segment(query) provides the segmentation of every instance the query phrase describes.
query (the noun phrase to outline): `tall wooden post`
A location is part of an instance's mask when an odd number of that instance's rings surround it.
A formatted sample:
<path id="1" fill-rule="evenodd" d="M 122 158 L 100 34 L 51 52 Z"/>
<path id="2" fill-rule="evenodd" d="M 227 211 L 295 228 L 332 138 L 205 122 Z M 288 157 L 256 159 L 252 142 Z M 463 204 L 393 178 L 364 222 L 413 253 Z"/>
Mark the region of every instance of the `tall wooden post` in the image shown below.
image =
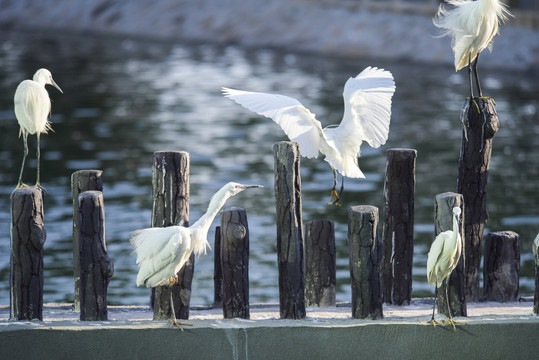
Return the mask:
<path id="1" fill-rule="evenodd" d="M 273 145 L 275 170 L 275 189 L 277 224 L 277 243 L 279 278 L 280 314 L 281 319 L 300 319 L 306 316 L 304 292 L 303 261 L 303 239 L 300 168 L 300 155 L 298 143 L 280 142 Z"/>
<path id="2" fill-rule="evenodd" d="M 484 257 L 484 274 L 483 276 L 484 284 L 483 288 L 485 300 L 503 302 L 518 300 L 519 292 L 520 249 L 520 236 L 516 233 L 512 231 L 502 231 L 500 232 L 488 233 L 485 240 Z"/>
<path id="3" fill-rule="evenodd" d="M 215 233 L 213 250 L 214 254 L 214 297 L 213 308 L 222 308 L 222 290 L 223 276 L 221 262 L 221 227 L 216 225 Z"/>
<path id="4" fill-rule="evenodd" d="M 152 227 L 163 227 L 175 225 L 189 226 L 189 153 L 178 151 L 159 151 L 154 153 L 152 173 L 153 195 Z M 178 273 L 178 283 L 172 286 L 158 286 L 152 289 L 152 297 L 151 302 L 153 306 L 154 320 L 162 320 L 171 318 L 170 292 L 172 291 L 176 317 L 180 319 L 188 319 L 192 280 L 194 269 L 194 253 L 189 260 Z"/>
<path id="5" fill-rule="evenodd" d="M 221 235 L 221 251 L 222 285 L 222 292 L 223 314 L 224 318 L 240 318 L 249 319 L 250 316 L 249 307 L 249 232 L 246 211 L 242 208 L 232 207 L 222 212 L 220 229 Z"/>
<path id="6" fill-rule="evenodd" d="M 80 311 L 80 274 L 79 241 L 79 195 L 84 192 L 92 190 L 103 191 L 102 170 L 81 170 L 73 173 L 71 177 L 72 196 L 73 204 L 73 261 L 74 281 L 75 285 L 74 290 L 74 307 L 75 311 Z"/>
<path id="7" fill-rule="evenodd" d="M 486 199 L 488 172 L 492 147 L 492 140 L 499 127 L 499 123 L 494 104 L 491 99 L 475 99 L 473 103 L 467 102 L 463 111 L 463 134 L 461 146 L 457 187 L 457 193 L 462 194 L 466 205 L 464 210 L 465 252 L 466 263 L 465 268 L 465 287 L 467 301 L 477 302 L 479 298 L 479 290 L 480 268 L 482 252 L 481 247 L 484 225 L 488 218 Z"/>
<path id="8" fill-rule="evenodd" d="M 114 271 L 113 261 L 109 258 L 106 250 L 105 233 L 105 217 L 102 191 L 86 191 L 79 195 L 79 219 L 80 271 L 80 320 L 85 321 L 104 321 L 108 319 L 107 298 L 107 291 L 109 283 Z"/>
<path id="9" fill-rule="evenodd" d="M 369 318 L 374 320 L 383 318 L 383 301 L 381 271 L 383 252 L 383 244 L 377 233 L 378 229 L 378 208 L 373 206 L 351 206 L 348 211 L 348 239 L 350 255 L 350 272 L 352 287 L 352 316 L 357 319 L 364 319 Z"/>
<path id="10" fill-rule="evenodd" d="M 10 268 L 10 320 L 28 320 L 37 319 L 42 320 L 43 298 L 43 259 L 44 253 L 43 246 L 46 240 L 46 233 L 43 221 L 43 206 L 42 189 L 34 187 L 27 187 L 14 190 L 11 195 L 11 245 Z"/>
<path id="11" fill-rule="evenodd" d="M 305 296 L 307 306 L 314 307 L 321 307 L 334 306 L 336 303 L 336 257 L 335 238 L 334 223 L 329 220 L 315 220 L 305 223 Z"/>
<path id="12" fill-rule="evenodd" d="M 539 233 L 534 240 L 534 241 L 532 245 L 532 251 L 534 256 L 535 264 L 535 287 L 534 298 L 533 313 L 537 315 L 539 315 Z"/>
<path id="13" fill-rule="evenodd" d="M 415 174 L 415 160 L 417 156 L 417 151 L 412 149 L 389 149 L 387 152 L 386 173 L 384 188 L 384 199 L 385 197 L 383 234 L 384 254 L 383 269 L 384 301 L 391 304 L 402 305 L 410 304 L 412 293 L 413 246 Z"/>
<path id="14" fill-rule="evenodd" d="M 467 310 L 465 292 L 464 270 L 466 262 L 465 251 L 466 244 L 464 244 L 461 257 L 456 267 L 450 275 L 448 280 L 444 280 L 442 285 L 438 291 L 438 312 L 449 317 L 449 312 L 447 304 L 449 299 L 449 304 L 452 316 L 458 316 L 463 317 L 467 316 Z M 463 223 L 466 221 L 463 217 L 465 207 L 462 195 L 450 192 L 435 195 L 435 214 L 434 218 L 435 224 L 435 236 L 442 232 L 453 229 L 453 208 L 458 207 L 462 209 L 459 221 L 459 230 L 461 239 L 464 239 Z"/>

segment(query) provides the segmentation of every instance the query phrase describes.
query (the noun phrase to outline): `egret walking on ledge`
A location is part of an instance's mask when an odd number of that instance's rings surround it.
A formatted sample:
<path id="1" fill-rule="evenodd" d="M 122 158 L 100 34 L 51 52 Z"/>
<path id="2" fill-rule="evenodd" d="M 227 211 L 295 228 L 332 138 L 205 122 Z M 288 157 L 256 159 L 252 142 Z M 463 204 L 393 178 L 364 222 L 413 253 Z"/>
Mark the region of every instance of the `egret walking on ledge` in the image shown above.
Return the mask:
<path id="1" fill-rule="evenodd" d="M 459 217 L 462 210 L 458 207 L 453 207 L 453 229 L 439 233 L 430 247 L 427 260 L 427 279 L 429 284 L 435 287 L 435 295 L 432 319 L 428 322 L 434 325 L 441 324 L 434 319 L 434 315 L 436 306 L 437 291 L 444 280 L 449 278 L 449 276 L 456 267 L 461 256 L 462 250 L 462 241 L 459 230 Z M 455 323 L 452 318 L 450 308 L 449 299 L 446 286 L 446 295 L 449 318 L 447 321 L 455 330 Z"/>
<path id="2" fill-rule="evenodd" d="M 492 46 L 491 42 L 493 38 L 498 32 L 498 25 L 500 21 L 505 21 L 510 14 L 505 5 L 498 0 L 479 0 L 475 1 L 465 0 L 446 0 L 446 2 L 455 7 L 450 10 L 446 10 L 443 5 L 440 5 L 438 12 L 433 20 L 434 25 L 442 30 L 441 36 L 450 36 L 452 41 L 452 49 L 454 53 L 454 66 L 457 71 L 468 65 L 470 89 L 470 100 L 474 100 L 473 89 L 472 70 L 475 77 L 479 98 L 483 98 L 477 71 L 477 63 L 480 54 L 487 46 L 490 50 Z"/>
<path id="3" fill-rule="evenodd" d="M 25 186 L 22 182 L 22 177 L 26 158 L 28 154 L 28 149 L 27 140 L 28 134 L 37 134 L 37 148 L 36 152 L 37 158 L 37 171 L 36 186 L 40 187 L 40 135 L 47 132 L 52 129 L 48 120 L 49 115 L 51 111 L 51 101 L 45 86 L 48 84 L 53 86 L 63 93 L 59 86 L 55 83 L 49 70 L 45 69 L 39 69 L 34 75 L 32 80 L 25 80 L 20 83 L 17 88 L 14 97 L 14 109 L 16 117 L 20 126 L 19 136 L 22 134 L 24 145 L 24 154 L 17 187 Z"/>
<path id="4" fill-rule="evenodd" d="M 368 67 L 354 78 L 348 78 L 344 88 L 344 113 L 340 126 L 331 126 L 324 129 L 314 115 L 296 99 L 282 95 L 243 91 L 226 88 L 222 89 L 224 95 L 246 108 L 259 114 L 270 118 L 279 124 L 290 140 L 298 143 L 300 147 L 300 154 L 308 158 L 317 158 L 319 152 L 325 155 L 325 159 L 330 165 L 334 174 L 334 184 L 331 194 L 331 202 L 337 206 L 343 190 L 343 181 L 339 194 L 336 190 L 337 182 L 337 170 L 343 177 L 360 178 L 366 178 L 358 166 L 361 142 L 365 141 L 375 148 L 385 144 L 388 136 L 391 113 L 391 102 L 395 89 L 394 79 L 390 72 L 382 69 Z"/>
<path id="5" fill-rule="evenodd" d="M 136 263 L 140 266 L 136 281 L 137 287 L 143 284 L 150 288 L 161 285 L 173 285 L 178 281 L 177 274 L 187 261 L 193 252 L 198 255 L 206 252 L 206 248 L 210 246 L 207 240 L 207 233 L 214 218 L 225 203 L 227 199 L 249 188 L 263 187 L 259 185 L 245 185 L 229 182 L 212 196 L 206 213 L 190 227 L 174 226 L 149 228 L 135 231 L 131 234 L 130 241 L 134 248 L 133 252 L 136 256 Z M 177 322 L 175 315 L 172 294 L 170 300 L 172 312 L 171 326 L 175 325 L 183 330 L 181 325 L 189 325 Z"/>

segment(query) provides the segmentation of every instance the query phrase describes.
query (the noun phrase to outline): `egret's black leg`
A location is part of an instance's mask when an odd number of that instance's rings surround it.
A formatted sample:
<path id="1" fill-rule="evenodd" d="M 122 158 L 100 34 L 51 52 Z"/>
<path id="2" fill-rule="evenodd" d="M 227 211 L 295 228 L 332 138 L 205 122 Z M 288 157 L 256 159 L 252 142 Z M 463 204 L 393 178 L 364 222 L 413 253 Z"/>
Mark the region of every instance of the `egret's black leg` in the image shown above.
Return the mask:
<path id="1" fill-rule="evenodd" d="M 22 177 L 25 164 L 25 161 L 28 154 L 28 150 L 27 139 L 28 133 L 24 130 L 21 129 L 22 133 L 23 140 L 24 146 L 24 152 L 23 159 L 21 167 L 20 172 L 18 183 L 16 188 L 20 188 L 21 187 L 26 186 L 26 185 L 22 183 Z"/>
<path id="2" fill-rule="evenodd" d="M 449 280 L 450 276 L 449 274 L 446 278 L 446 298 L 447 302 L 448 316 L 449 314 L 448 320 L 443 321 L 453 326 L 454 331 L 456 331 L 456 327 L 455 324 L 466 324 L 463 322 L 458 322 L 453 320 L 452 317 L 448 291 L 449 285 Z"/>
<path id="3" fill-rule="evenodd" d="M 482 92 L 478 75 L 477 66 L 479 55 L 479 53 L 478 53 L 473 63 L 473 71 L 476 81 L 476 83 L 480 99 L 482 96 Z"/>
<path id="4" fill-rule="evenodd" d="M 471 51 L 469 54 L 469 58 L 468 71 L 469 75 L 470 93 L 470 100 L 473 100 L 474 97 L 473 92 L 473 77 L 472 68 Z"/>
<path id="5" fill-rule="evenodd" d="M 192 326 L 192 324 L 186 323 L 182 323 L 177 321 L 175 311 L 173 300 L 172 289 L 172 285 L 176 283 L 177 283 L 178 279 L 177 276 L 173 279 L 175 280 L 170 281 L 170 300 L 171 312 L 172 316 L 170 322 L 170 327 L 174 326 L 178 327 L 181 331 L 185 331 L 184 330 L 181 325 L 186 326 Z"/>
<path id="6" fill-rule="evenodd" d="M 341 186 L 338 196 L 339 194 L 339 200 L 343 192 L 344 188 L 344 176 L 341 176 Z"/>
<path id="7" fill-rule="evenodd" d="M 41 134 L 37 133 L 37 146 L 36 150 L 37 166 L 36 186 L 37 187 L 41 186 L 40 185 L 40 135 Z"/>
<path id="8" fill-rule="evenodd" d="M 435 292 L 433 308 L 432 316 L 431 320 L 430 320 L 425 323 L 430 323 L 434 326 L 438 325 L 442 325 L 444 324 L 440 322 L 435 320 L 435 313 L 437 297 L 437 288 L 438 290 L 437 281 L 435 287 Z"/>

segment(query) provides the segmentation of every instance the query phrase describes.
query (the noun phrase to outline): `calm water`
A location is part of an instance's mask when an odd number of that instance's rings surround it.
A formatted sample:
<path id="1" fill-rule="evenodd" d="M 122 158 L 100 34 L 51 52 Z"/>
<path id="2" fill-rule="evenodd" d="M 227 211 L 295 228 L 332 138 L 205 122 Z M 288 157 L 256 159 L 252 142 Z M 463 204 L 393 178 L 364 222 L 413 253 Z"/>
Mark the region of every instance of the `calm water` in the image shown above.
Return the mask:
<path id="1" fill-rule="evenodd" d="M 327 206 L 332 179 L 330 168 L 323 160 L 301 160 L 304 221 L 326 217 L 336 222 L 338 301 L 349 301 L 350 295 L 346 234 L 346 215 L 348 205 L 367 204 L 383 207 L 383 178 L 385 170 L 385 150 L 394 147 L 410 147 L 418 150 L 416 177 L 416 225 L 414 259 L 414 296 L 426 296 L 434 292 L 425 282 L 426 255 L 433 236 L 433 198 L 437 193 L 455 191 L 461 134 L 459 114 L 467 92 L 465 72 L 455 73 L 449 65 L 436 67 L 359 59 L 348 61 L 263 50 L 247 50 L 232 46 L 170 44 L 104 39 L 16 35 L 3 32 L 0 40 L 0 304 L 9 304 L 10 194 L 17 181 L 23 148 L 13 110 L 12 98 L 17 84 L 41 67 L 49 68 L 65 94 L 49 89 L 53 102 L 52 124 L 54 132 L 42 137 L 42 183 L 49 193 L 45 198 L 45 302 L 73 302 L 70 174 L 79 169 L 103 169 L 107 248 L 116 268 L 108 291 L 110 304 L 147 304 L 149 291 L 135 286 L 137 268 L 128 243 L 128 232 L 151 225 L 151 161 L 153 152 L 159 150 L 183 150 L 191 153 L 191 222 L 205 211 L 209 197 L 227 181 L 263 184 L 266 188 L 242 193 L 226 203 L 247 209 L 251 234 L 250 293 L 252 302 L 278 301 L 273 189 L 272 143 L 286 139 L 279 127 L 268 119 L 254 115 L 219 94 L 221 86 L 259 91 L 278 92 L 298 98 L 315 113 L 324 126 L 340 121 L 342 114 L 342 88 L 347 78 L 355 75 L 368 65 L 383 67 L 393 72 L 397 84 L 389 140 L 382 148 L 374 150 L 364 144 L 360 164 L 367 180 L 347 179 L 342 208 Z M 513 230 L 521 234 L 521 296 L 533 293 L 533 266 L 531 244 L 539 229 L 539 126 L 538 111 L 539 75 L 520 72 L 482 69 L 484 93 L 495 98 L 501 127 L 495 138 L 489 177 L 488 200 L 490 216 L 486 231 Z M 210 304 L 213 300 L 213 253 L 197 259 L 191 304 Z M 35 177 L 35 136 L 30 139 L 31 154 L 24 180 L 31 184 Z M 213 229 L 208 236 L 211 244 L 214 236 Z"/>

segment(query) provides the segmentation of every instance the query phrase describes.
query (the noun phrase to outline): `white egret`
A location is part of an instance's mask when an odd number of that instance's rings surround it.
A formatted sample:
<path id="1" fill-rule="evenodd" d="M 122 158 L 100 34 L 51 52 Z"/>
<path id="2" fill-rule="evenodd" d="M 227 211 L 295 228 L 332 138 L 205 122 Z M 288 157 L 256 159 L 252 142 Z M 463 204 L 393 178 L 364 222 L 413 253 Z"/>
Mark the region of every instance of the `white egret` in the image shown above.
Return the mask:
<path id="1" fill-rule="evenodd" d="M 432 318 L 429 322 L 434 325 L 441 324 L 434 319 L 434 314 L 436 306 L 437 295 L 437 291 L 444 280 L 449 278 L 449 276 L 456 267 L 462 252 L 462 241 L 459 229 L 459 217 L 462 210 L 458 207 L 453 207 L 453 229 L 439 233 L 432 244 L 429 251 L 427 261 L 427 279 L 429 284 L 435 287 L 435 297 Z M 447 303 L 449 315 L 449 319 L 447 322 L 451 324 L 455 330 L 455 323 L 452 319 L 450 310 L 449 299 L 446 292 Z"/>
<path id="2" fill-rule="evenodd" d="M 498 26 L 500 21 L 505 21 L 508 16 L 512 16 L 506 8 L 506 5 L 497 0 L 479 0 L 475 1 L 465 0 L 446 0 L 446 2 L 455 7 L 450 10 L 445 9 L 444 4 L 441 4 L 438 11 L 433 20 L 434 25 L 442 30 L 441 36 L 450 36 L 452 41 L 452 49 L 454 53 L 454 66 L 457 71 L 468 65 L 470 88 L 470 100 L 474 99 L 473 91 L 472 68 L 473 61 L 473 75 L 475 77 L 479 98 L 483 98 L 477 71 L 477 63 L 480 54 L 487 46 L 490 50 L 492 46 L 491 42 L 493 38 L 498 32 Z"/>
<path id="3" fill-rule="evenodd" d="M 62 93 L 63 93 L 59 86 L 55 83 L 49 70 L 41 68 L 35 73 L 32 80 L 25 80 L 20 83 L 17 88 L 14 97 L 14 109 L 16 117 L 20 126 L 19 136 L 22 135 L 24 144 L 24 154 L 17 187 L 25 186 L 22 182 L 22 177 L 26 158 L 28 154 L 28 149 L 27 138 L 28 134 L 37 134 L 37 148 L 36 152 L 37 158 L 37 171 L 36 186 L 40 187 L 40 135 L 47 132 L 52 129 L 48 119 L 51 109 L 51 101 L 44 85 L 51 85 L 55 87 Z"/>
<path id="4" fill-rule="evenodd" d="M 136 280 L 137 287 L 143 284 L 150 288 L 161 285 L 173 285 L 178 281 L 177 274 L 189 258 L 193 252 L 197 255 L 204 253 L 210 246 L 207 240 L 207 233 L 214 218 L 225 203 L 227 199 L 249 188 L 263 187 L 259 185 L 245 185 L 229 182 L 212 196 L 206 213 L 190 227 L 174 226 L 148 228 L 134 231 L 131 235 L 130 241 L 133 246 L 133 252 L 136 256 L 136 262 L 139 267 L 139 271 Z M 171 326 L 175 325 L 181 329 L 181 323 L 177 322 L 174 310 L 173 300 L 171 295 L 171 303 L 172 313 Z"/>
<path id="5" fill-rule="evenodd" d="M 334 184 L 331 194 L 331 200 L 336 199 L 333 203 L 337 205 L 343 190 L 343 182 L 339 194 L 336 190 L 337 182 L 337 170 L 343 177 L 360 178 L 366 178 L 358 166 L 358 158 L 360 154 L 360 144 L 365 141 L 375 148 L 385 144 L 388 136 L 391 113 L 391 103 L 395 88 L 393 76 L 389 71 L 372 67 L 368 67 L 354 78 L 349 78 L 344 87 L 344 114 L 340 125 L 322 128 L 321 124 L 310 111 L 297 100 L 288 96 L 256 92 L 243 91 L 226 88 L 222 89 L 224 95 L 246 108 L 259 114 L 270 118 L 279 124 L 290 140 L 299 143 L 301 155 L 308 158 L 317 158 L 319 152 L 325 155 L 325 159 L 330 165 L 334 174 Z"/>

